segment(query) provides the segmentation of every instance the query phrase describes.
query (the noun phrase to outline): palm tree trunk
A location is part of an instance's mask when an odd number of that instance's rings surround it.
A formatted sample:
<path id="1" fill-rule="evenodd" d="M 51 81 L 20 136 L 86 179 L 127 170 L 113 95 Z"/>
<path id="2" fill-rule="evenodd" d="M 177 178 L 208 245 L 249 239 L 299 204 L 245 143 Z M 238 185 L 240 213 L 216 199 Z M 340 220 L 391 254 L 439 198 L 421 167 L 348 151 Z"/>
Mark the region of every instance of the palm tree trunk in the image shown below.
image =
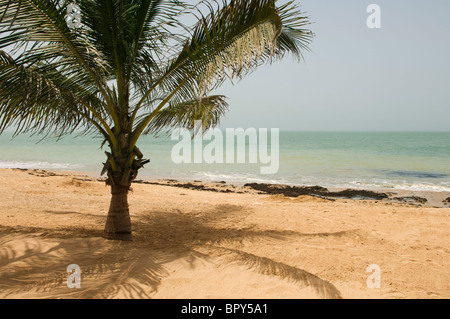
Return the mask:
<path id="1" fill-rule="evenodd" d="M 111 185 L 111 192 L 112 195 L 111 199 L 110 206 L 104 231 L 104 237 L 108 239 L 129 241 L 132 240 L 131 224 L 130 213 L 129 215 L 128 195 L 129 187 L 122 186 L 118 185 Z"/>

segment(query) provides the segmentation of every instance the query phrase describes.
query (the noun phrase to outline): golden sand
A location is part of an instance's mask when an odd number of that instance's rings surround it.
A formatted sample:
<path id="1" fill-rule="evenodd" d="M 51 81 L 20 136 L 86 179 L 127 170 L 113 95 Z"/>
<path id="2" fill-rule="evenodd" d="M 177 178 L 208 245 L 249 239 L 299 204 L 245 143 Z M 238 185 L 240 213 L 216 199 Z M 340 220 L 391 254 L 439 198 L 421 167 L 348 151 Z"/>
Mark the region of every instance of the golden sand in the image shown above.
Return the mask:
<path id="1" fill-rule="evenodd" d="M 217 185 L 218 192 L 176 187 L 170 183 L 134 184 L 129 198 L 134 238 L 133 242 L 116 242 L 101 238 L 111 194 L 103 182 L 88 177 L 62 173 L 2 169 L 0 173 L 0 298 L 276 298 L 450 298 L 450 208 L 439 208 L 384 201 L 340 199 L 328 200 L 312 196 L 286 197 L 282 195 L 264 195 L 245 188 L 237 189 L 227 185 Z M 67 288 L 68 264 L 78 264 L 81 270 L 81 288 Z M 378 265 L 380 272 L 380 287 L 373 286 L 375 273 L 367 272 L 368 265 Z M 225 192 L 226 187 L 234 191 Z"/>

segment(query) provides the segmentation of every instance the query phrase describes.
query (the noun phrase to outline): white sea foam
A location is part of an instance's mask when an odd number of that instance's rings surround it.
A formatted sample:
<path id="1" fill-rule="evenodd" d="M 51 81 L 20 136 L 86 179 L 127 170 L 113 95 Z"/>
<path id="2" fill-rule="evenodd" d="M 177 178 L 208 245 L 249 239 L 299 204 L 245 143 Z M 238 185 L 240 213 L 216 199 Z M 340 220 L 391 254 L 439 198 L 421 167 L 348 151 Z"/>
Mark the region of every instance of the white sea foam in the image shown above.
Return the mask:
<path id="1" fill-rule="evenodd" d="M 383 182 L 377 181 L 379 182 L 350 182 L 348 186 L 349 188 L 372 189 L 390 189 L 401 190 L 422 191 L 445 192 L 450 192 L 450 183 L 442 183 L 438 184 L 426 183 L 408 182 L 388 181 L 381 181 Z"/>
<path id="2" fill-rule="evenodd" d="M 51 163 L 47 162 L 29 161 L 0 161 L 0 168 L 6 168 L 13 169 L 11 168 L 30 169 L 45 169 L 52 170 L 50 169 L 59 170 L 78 170 L 83 169 L 83 165 L 68 163 Z"/>
<path id="3" fill-rule="evenodd" d="M 270 178 L 260 175 L 254 174 L 221 172 L 203 171 L 172 171 L 167 174 L 163 174 L 166 178 L 169 176 L 174 179 L 185 180 L 198 180 L 206 182 L 215 182 L 222 181 L 239 186 L 248 183 L 261 183 L 280 184 L 284 182 L 278 179 Z M 146 173 L 142 172 L 141 177 L 146 177 Z"/>
<path id="4" fill-rule="evenodd" d="M 450 192 L 450 186 L 431 185 L 427 184 L 413 184 L 405 185 L 407 184 L 403 185 L 397 185 L 393 188 L 398 189 L 406 190 L 425 191 L 444 192 Z"/>

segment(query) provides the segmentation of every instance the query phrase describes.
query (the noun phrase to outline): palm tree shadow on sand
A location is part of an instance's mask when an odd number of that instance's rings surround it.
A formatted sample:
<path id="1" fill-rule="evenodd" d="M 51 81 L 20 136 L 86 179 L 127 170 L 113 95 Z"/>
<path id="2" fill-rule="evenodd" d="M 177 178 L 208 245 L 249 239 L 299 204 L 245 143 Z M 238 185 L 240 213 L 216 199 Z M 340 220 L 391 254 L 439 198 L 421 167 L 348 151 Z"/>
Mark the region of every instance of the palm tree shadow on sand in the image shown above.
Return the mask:
<path id="1" fill-rule="evenodd" d="M 196 214 L 184 213 L 181 209 L 174 212 L 148 212 L 140 214 L 134 221 L 134 242 L 109 241 L 101 238 L 101 231 L 83 228 L 69 228 L 51 229 L 31 227 L 19 227 L 9 228 L 0 226 L 0 233 L 8 233 L 0 237 L 0 297 L 5 298 L 11 297 L 78 298 L 150 298 L 157 292 L 162 279 L 170 277 L 170 271 L 166 264 L 181 259 L 189 264 L 194 269 L 197 261 L 208 261 L 218 257 L 245 267 L 260 274 L 292 281 L 298 285 L 299 289 L 307 287 L 312 288 L 319 298 L 341 298 L 341 294 L 333 284 L 305 270 L 264 256 L 260 256 L 237 248 L 243 240 L 249 242 L 256 241 L 269 245 L 306 236 L 342 236 L 344 232 L 315 234 L 307 234 L 289 231 L 269 230 L 259 230 L 253 227 L 236 228 L 237 222 L 244 212 L 244 207 L 232 205 L 217 205 L 209 211 Z M 69 264 L 79 264 L 82 274 L 82 289 L 69 289 L 66 284 L 68 275 L 66 269 Z M 216 227 L 218 221 L 225 222 L 225 227 Z M 92 219 L 101 217 L 92 215 Z"/>

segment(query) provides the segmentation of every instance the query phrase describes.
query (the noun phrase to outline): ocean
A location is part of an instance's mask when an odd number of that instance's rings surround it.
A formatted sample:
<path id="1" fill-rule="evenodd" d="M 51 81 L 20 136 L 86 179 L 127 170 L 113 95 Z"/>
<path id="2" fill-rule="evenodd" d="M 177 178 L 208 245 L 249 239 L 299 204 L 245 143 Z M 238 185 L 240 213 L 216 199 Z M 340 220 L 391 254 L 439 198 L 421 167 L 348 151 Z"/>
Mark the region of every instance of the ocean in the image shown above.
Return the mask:
<path id="1" fill-rule="evenodd" d="M 274 174 L 261 174 L 262 163 L 249 163 L 249 155 L 247 151 L 245 163 L 226 162 L 220 163 L 175 163 L 172 153 L 179 141 L 172 140 L 170 136 L 142 136 L 138 145 L 145 158 L 152 160 L 139 173 L 138 179 L 148 180 L 165 179 L 174 179 L 187 181 L 198 180 L 209 182 L 223 181 L 236 185 L 254 182 L 309 186 L 317 185 L 328 187 L 372 189 L 399 189 L 425 191 L 450 191 L 450 132 L 321 132 L 294 132 L 280 131 L 279 136 L 279 156 L 278 171 Z M 61 171 L 75 171 L 98 178 L 106 157 L 104 152 L 108 147 L 100 148 L 103 139 L 88 136 L 68 136 L 60 139 L 53 137 L 42 140 L 41 136 L 20 135 L 12 139 L 12 133 L 6 132 L 0 135 L 0 168 L 22 168 Z M 268 148 L 270 154 L 271 148 L 270 142 Z M 204 141 L 204 147 L 209 141 Z M 248 140 L 246 146 L 250 149 Z"/>

